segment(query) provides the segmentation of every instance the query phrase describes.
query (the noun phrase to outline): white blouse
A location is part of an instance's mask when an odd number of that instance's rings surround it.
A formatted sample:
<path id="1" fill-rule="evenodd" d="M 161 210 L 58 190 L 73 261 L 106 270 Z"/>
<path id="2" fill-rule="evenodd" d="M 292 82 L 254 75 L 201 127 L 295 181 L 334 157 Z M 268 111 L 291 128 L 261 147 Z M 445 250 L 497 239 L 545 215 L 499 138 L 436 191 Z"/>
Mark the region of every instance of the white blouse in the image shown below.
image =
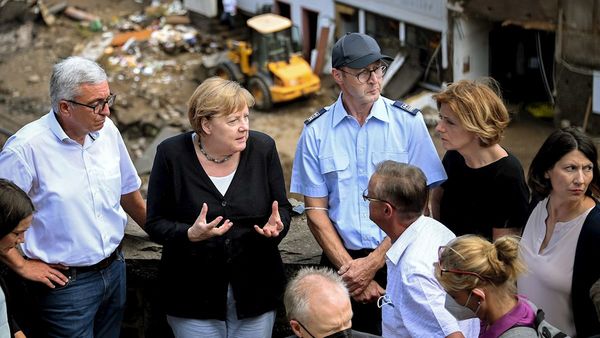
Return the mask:
<path id="1" fill-rule="evenodd" d="M 571 300 L 571 289 L 574 260 L 577 241 L 584 222 L 592 207 L 572 220 L 565 222 L 557 222 L 548 245 L 540 253 L 540 248 L 545 236 L 546 230 L 547 209 L 548 197 L 537 204 L 528 220 L 520 244 L 520 253 L 529 270 L 518 279 L 518 292 L 525 296 L 545 312 L 547 321 L 560 329 L 571 337 L 575 337 L 575 328 Z"/>
<path id="2" fill-rule="evenodd" d="M 234 170 L 231 174 L 222 177 L 210 176 L 209 177 L 213 183 L 219 191 L 223 196 L 225 195 L 230 185 L 235 174 L 236 170 Z"/>

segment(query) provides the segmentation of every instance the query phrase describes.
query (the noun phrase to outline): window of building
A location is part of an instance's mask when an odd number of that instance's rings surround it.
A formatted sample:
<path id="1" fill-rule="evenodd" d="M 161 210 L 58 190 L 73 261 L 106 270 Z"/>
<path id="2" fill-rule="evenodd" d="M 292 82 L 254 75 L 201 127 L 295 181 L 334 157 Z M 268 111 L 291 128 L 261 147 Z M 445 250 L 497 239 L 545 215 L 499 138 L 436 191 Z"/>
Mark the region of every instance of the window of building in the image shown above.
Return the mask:
<path id="1" fill-rule="evenodd" d="M 359 32 L 359 26 L 358 9 L 347 5 L 336 3 L 335 8 L 336 17 L 335 40 L 339 39 L 341 36 L 347 32 Z"/>
<path id="2" fill-rule="evenodd" d="M 400 49 L 399 32 L 399 21 L 369 12 L 365 12 L 366 22 L 366 34 L 374 38 L 378 43 L 382 49 L 382 53 L 394 57 Z"/>

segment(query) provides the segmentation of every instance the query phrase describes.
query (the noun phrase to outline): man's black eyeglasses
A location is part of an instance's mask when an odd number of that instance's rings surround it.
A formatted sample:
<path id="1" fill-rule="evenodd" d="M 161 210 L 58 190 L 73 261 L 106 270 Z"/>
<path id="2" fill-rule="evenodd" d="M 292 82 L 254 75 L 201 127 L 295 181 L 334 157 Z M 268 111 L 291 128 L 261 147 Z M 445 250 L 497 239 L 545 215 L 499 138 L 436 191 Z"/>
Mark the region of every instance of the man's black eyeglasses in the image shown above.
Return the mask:
<path id="1" fill-rule="evenodd" d="M 107 107 L 112 107 L 115 101 L 116 96 L 117 95 L 112 93 L 104 100 L 102 100 L 95 104 L 96 105 L 91 105 L 85 104 L 71 100 L 69 100 L 65 99 L 65 101 L 92 109 L 95 114 L 100 114 L 104 109 L 107 104 L 109 106 Z"/>
<path id="2" fill-rule="evenodd" d="M 395 206 L 389 202 L 385 200 L 372 197 L 368 196 L 368 189 L 365 189 L 362 194 L 362 197 L 364 201 L 373 202 L 381 202 L 389 204 L 393 207 Z"/>
<path id="3" fill-rule="evenodd" d="M 378 78 L 382 78 L 386 72 L 387 68 L 387 65 L 381 65 L 371 70 L 365 69 L 356 74 L 351 73 L 343 70 L 344 69 L 337 69 L 342 72 L 356 77 L 359 83 L 363 84 L 368 82 L 370 78 L 372 73 L 374 73 Z"/>
<path id="4" fill-rule="evenodd" d="M 346 330 L 339 331 L 332 334 L 324 337 L 325 338 L 333 338 L 348 337 L 352 337 L 352 331 L 349 329 L 344 329 Z M 313 338 L 316 338 L 300 321 L 296 320 L 301 327 Z"/>

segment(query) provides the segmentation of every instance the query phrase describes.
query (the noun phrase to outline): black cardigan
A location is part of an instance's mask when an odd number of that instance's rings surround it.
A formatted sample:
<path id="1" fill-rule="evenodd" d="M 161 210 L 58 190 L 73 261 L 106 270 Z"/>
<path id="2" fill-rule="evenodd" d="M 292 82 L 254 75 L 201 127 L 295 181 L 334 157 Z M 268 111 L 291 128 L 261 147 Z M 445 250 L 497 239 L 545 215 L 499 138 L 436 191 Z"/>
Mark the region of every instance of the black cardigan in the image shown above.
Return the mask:
<path id="1" fill-rule="evenodd" d="M 600 278 L 600 208 L 597 204 L 589 213 L 582 227 L 578 240 L 575 253 L 571 292 L 571 298 L 575 325 L 577 336 L 582 338 L 600 334 L 600 323 L 593 303 L 589 294 L 591 286 Z"/>
<path id="2" fill-rule="evenodd" d="M 231 283 L 236 302 L 238 319 L 253 317 L 276 308 L 281 298 L 285 282 L 282 262 L 277 246 L 289 229 L 291 207 L 287 199 L 283 174 L 274 140 L 263 133 L 251 131 L 246 148 L 241 154 L 237 169 L 225 196 L 218 191 L 198 161 L 190 132 L 167 139 L 158 146 L 148 187 L 148 215 L 145 229 L 153 240 L 163 245 L 160 272 L 161 293 L 167 314 L 185 318 L 225 320 L 227 287 Z M 199 215 L 203 202 L 208 206 L 207 222 L 221 216 L 232 221 L 234 225 L 225 235 L 194 243 L 188 240 L 187 231 Z M 258 234 L 252 227 L 256 224 L 262 227 L 267 221 L 271 213 L 271 205 L 274 200 L 278 200 L 280 216 L 285 228 L 277 238 L 266 238 Z"/>

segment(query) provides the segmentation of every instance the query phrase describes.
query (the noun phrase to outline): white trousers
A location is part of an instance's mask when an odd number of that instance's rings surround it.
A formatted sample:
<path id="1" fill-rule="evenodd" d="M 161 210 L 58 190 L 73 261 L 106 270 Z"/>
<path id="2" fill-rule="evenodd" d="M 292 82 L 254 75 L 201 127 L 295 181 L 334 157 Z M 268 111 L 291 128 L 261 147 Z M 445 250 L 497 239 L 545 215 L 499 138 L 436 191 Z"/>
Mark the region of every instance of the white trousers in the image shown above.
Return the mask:
<path id="1" fill-rule="evenodd" d="M 203 320 L 186 318 L 171 316 L 167 316 L 167 320 L 173 331 L 176 338 L 193 338 L 197 337 L 216 338 L 246 338 L 251 337 L 262 338 L 260 337 L 269 338 L 272 336 L 272 331 L 275 319 L 275 311 L 270 311 L 256 317 L 241 319 L 237 318 L 236 308 L 231 285 L 229 285 L 227 296 L 227 313 L 225 321 L 213 319 Z"/>

